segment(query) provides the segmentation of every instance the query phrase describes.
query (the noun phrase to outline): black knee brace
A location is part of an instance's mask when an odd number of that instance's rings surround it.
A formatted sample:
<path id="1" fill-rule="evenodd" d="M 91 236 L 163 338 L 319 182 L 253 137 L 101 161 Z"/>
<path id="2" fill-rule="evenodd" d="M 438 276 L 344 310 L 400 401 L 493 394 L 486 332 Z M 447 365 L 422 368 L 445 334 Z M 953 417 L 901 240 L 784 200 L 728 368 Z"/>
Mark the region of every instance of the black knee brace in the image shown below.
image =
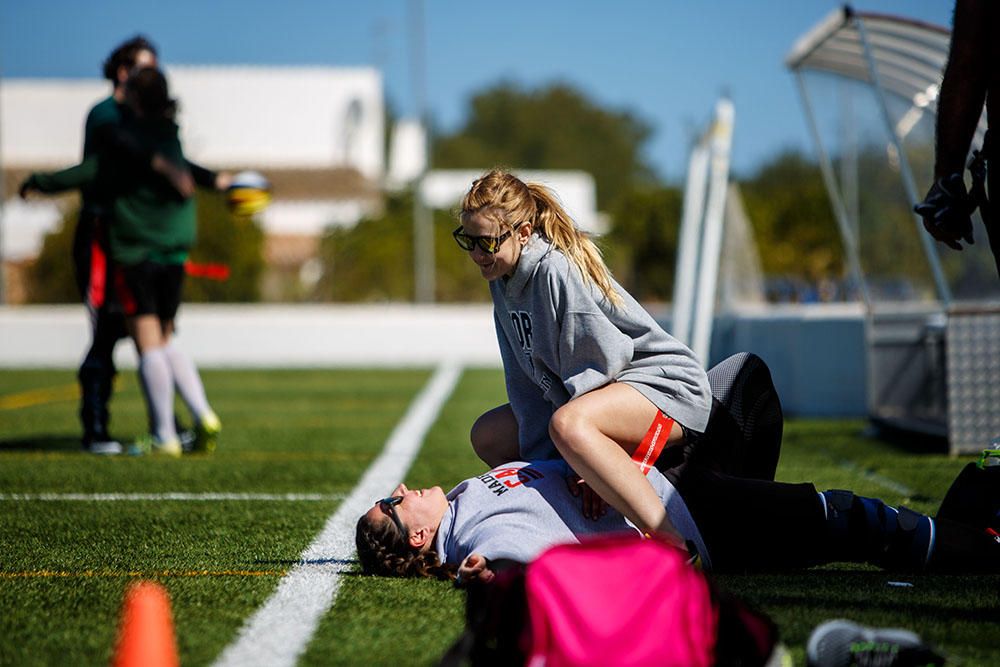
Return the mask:
<path id="1" fill-rule="evenodd" d="M 934 534 L 934 523 L 929 517 L 904 507 L 896 509 L 876 499 L 857 496 L 849 491 L 833 490 L 822 493 L 826 506 L 830 561 L 868 562 L 888 569 L 917 570 L 925 567 L 933 548 Z"/>
<path id="2" fill-rule="evenodd" d="M 780 401 L 768 367 L 760 357 L 751 353 L 739 353 L 728 358 L 710 369 L 707 374 L 715 402 L 709 424 L 705 434 L 706 438 L 722 440 L 722 444 L 736 446 L 726 450 L 729 466 L 721 469 L 728 474 L 756 479 L 773 480 L 780 452 L 783 427 L 783 416 Z"/>

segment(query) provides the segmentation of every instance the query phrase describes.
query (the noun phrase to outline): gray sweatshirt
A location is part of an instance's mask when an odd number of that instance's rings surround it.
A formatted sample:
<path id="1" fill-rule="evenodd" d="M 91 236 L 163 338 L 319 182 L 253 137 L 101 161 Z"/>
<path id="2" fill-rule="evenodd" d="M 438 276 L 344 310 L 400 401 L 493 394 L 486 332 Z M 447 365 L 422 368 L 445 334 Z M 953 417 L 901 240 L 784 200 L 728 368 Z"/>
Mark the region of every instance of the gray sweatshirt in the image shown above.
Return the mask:
<path id="1" fill-rule="evenodd" d="M 547 548 L 562 543 L 574 543 L 589 535 L 618 532 L 639 532 L 626 518 L 612 508 L 598 520 L 586 519 L 582 512 L 582 498 L 570 495 L 566 480 L 571 471 L 563 460 L 548 460 L 529 463 L 517 462 L 502 465 L 478 477 L 465 480 L 448 493 L 449 505 L 435 537 L 435 547 L 442 562 L 461 563 L 470 553 L 478 553 L 489 559 L 506 558 L 528 563 Z M 678 532 L 695 546 L 706 569 L 711 567 L 709 554 L 685 503 L 670 482 L 655 469 L 651 469 L 647 477 L 666 508 L 668 516 Z"/>
<path id="2" fill-rule="evenodd" d="M 585 280 L 577 266 L 536 232 L 525 246 L 512 277 L 490 281 L 498 339 L 505 372 L 508 398 L 518 422 L 521 459 L 532 460 L 559 457 L 548 435 L 548 425 L 553 412 L 571 399 L 613 381 L 624 382 L 637 389 L 666 415 L 693 431 L 703 432 L 707 424 L 711 405 L 711 392 L 706 373 L 689 349 L 665 332 L 623 288 L 612 282 L 624 302 L 619 308 L 612 305 L 592 282 Z"/>

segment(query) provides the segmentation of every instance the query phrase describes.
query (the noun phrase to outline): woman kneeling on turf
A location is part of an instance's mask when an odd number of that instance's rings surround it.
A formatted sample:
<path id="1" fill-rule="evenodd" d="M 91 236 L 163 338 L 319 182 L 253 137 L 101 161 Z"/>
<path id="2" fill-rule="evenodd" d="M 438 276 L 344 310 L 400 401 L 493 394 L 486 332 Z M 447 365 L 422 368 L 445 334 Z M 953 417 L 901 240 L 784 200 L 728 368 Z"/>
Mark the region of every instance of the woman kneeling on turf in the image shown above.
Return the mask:
<path id="1" fill-rule="evenodd" d="M 866 562 L 889 569 L 913 571 L 1000 571 L 1000 545 L 992 532 L 1000 504 L 996 491 L 1000 482 L 1000 467 L 981 469 L 972 464 L 958 477 L 935 518 L 842 491 L 817 492 L 812 483 L 794 484 L 731 477 L 688 462 L 663 473 L 651 468 L 645 476 L 673 525 L 706 568 L 718 571 L 754 571 L 805 567 L 837 561 Z M 508 463 L 463 482 L 446 494 L 438 487 L 413 491 L 401 484 L 390 496 L 379 501 L 359 519 L 356 531 L 357 552 L 364 572 L 387 576 L 454 578 L 456 574 L 491 579 L 490 561 L 502 558 L 528 563 L 546 548 L 601 533 L 638 530 L 622 514 L 611 510 L 596 521 L 584 517 L 579 499 L 572 496 L 564 480 L 570 469 L 562 460 Z M 989 508 L 971 507 L 955 498 L 975 497 Z M 968 494 L 969 485 L 992 492 Z"/>

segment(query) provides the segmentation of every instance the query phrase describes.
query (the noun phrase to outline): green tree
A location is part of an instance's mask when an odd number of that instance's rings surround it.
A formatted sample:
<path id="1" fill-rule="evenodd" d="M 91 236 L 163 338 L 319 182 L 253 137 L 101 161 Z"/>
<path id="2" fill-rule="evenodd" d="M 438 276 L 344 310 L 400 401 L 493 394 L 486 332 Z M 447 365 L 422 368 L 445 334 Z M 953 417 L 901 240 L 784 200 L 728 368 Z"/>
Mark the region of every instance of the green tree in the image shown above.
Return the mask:
<path id="1" fill-rule="evenodd" d="M 606 208 L 633 186 L 654 182 L 654 171 L 643 159 L 641 150 L 651 134 L 650 127 L 630 112 L 604 110 L 568 84 L 554 84 L 534 90 L 524 89 L 513 83 L 501 83 L 475 94 L 471 100 L 467 123 L 454 134 L 439 137 L 433 144 L 433 165 L 439 168 L 490 168 L 495 166 L 532 169 L 580 169 L 589 173 L 595 178 L 598 206 Z"/>
<path id="2" fill-rule="evenodd" d="M 80 301 L 74 270 L 73 253 L 73 241 L 78 209 L 73 209 L 64 215 L 59 226 L 44 237 L 42 248 L 36 260 L 30 267 L 26 276 L 26 296 L 29 303 L 49 304 L 56 303 L 72 303 Z"/>
<path id="3" fill-rule="evenodd" d="M 264 236 L 262 229 L 252 218 L 234 216 L 229 212 L 222 195 L 205 191 L 197 196 L 198 216 L 198 237 L 190 257 L 192 262 L 226 264 L 230 270 L 229 278 L 222 281 L 191 277 L 185 281 L 184 301 L 199 302 L 257 302 L 260 297 L 260 284 L 264 266 L 263 252 Z"/>
<path id="4" fill-rule="evenodd" d="M 797 152 L 783 152 L 764 164 L 747 180 L 741 183 L 745 206 L 754 229 L 765 275 L 797 275 L 813 281 L 825 276 L 841 276 L 844 270 L 843 248 L 836 223 L 832 215 L 830 202 L 817 165 Z"/>
<path id="5" fill-rule="evenodd" d="M 387 197 L 382 215 L 363 220 L 350 229 L 334 229 L 322 238 L 319 255 L 325 269 L 316 289 L 316 297 L 322 301 L 358 302 L 412 301 L 414 293 L 413 205 L 412 192 Z M 435 299 L 439 301 L 486 301 L 488 297 L 487 285 L 465 252 L 460 250 L 450 234 L 458 223 L 449 212 L 435 210 L 433 217 L 435 257 Z"/>
<path id="6" fill-rule="evenodd" d="M 672 297 L 673 284 L 682 201 L 681 190 L 671 187 L 654 187 L 634 190 L 624 194 L 611 212 L 612 226 L 605 239 L 608 263 L 623 286 L 640 301 L 666 301 Z"/>
<path id="7" fill-rule="evenodd" d="M 230 277 L 222 282 L 190 276 L 185 282 L 184 301 L 246 302 L 259 300 L 259 283 L 263 268 L 263 233 L 255 222 L 249 219 L 233 217 L 229 212 L 221 195 L 215 193 L 199 192 L 197 196 L 198 218 L 198 238 L 190 257 L 195 262 L 227 264 L 230 269 Z M 73 237 L 78 216 L 78 208 L 68 212 L 57 229 L 45 237 L 41 251 L 28 274 L 27 287 L 28 301 L 32 303 L 71 303 L 79 301 L 73 269 L 72 255 Z"/>

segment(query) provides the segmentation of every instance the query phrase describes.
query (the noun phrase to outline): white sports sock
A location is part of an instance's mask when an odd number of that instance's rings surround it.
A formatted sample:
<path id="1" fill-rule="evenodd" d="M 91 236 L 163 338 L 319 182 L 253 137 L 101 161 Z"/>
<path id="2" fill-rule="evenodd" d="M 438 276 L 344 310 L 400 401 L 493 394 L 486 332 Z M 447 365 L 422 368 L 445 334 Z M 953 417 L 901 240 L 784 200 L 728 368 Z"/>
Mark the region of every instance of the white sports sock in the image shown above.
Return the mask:
<path id="1" fill-rule="evenodd" d="M 194 419 L 200 422 L 205 415 L 211 411 L 201 379 L 196 367 L 190 357 L 171 341 L 163 349 L 169 362 L 174 384 L 178 393 L 189 409 Z"/>
<path id="2" fill-rule="evenodd" d="M 145 351 L 140 357 L 138 369 L 147 404 L 147 410 L 150 417 L 150 430 L 162 442 L 177 438 L 174 419 L 173 403 L 174 399 L 174 385 L 170 365 L 163 347 Z"/>

